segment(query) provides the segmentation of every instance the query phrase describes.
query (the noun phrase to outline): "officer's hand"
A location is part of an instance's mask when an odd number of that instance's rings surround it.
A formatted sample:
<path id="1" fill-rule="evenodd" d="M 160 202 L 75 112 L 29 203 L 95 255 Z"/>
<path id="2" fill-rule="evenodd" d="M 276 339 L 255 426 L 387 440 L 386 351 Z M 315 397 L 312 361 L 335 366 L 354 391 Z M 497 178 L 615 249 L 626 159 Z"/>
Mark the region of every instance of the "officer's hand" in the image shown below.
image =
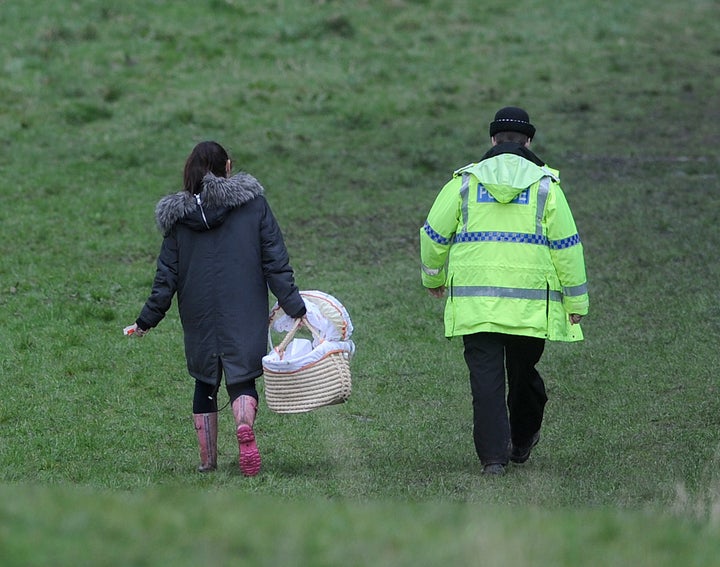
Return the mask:
<path id="1" fill-rule="evenodd" d="M 444 285 L 436 288 L 427 288 L 429 293 L 434 297 L 438 298 L 442 298 L 444 296 L 445 290 L 446 289 Z"/>
<path id="2" fill-rule="evenodd" d="M 578 314 L 570 314 L 569 317 L 571 324 L 579 324 L 583 316 Z"/>

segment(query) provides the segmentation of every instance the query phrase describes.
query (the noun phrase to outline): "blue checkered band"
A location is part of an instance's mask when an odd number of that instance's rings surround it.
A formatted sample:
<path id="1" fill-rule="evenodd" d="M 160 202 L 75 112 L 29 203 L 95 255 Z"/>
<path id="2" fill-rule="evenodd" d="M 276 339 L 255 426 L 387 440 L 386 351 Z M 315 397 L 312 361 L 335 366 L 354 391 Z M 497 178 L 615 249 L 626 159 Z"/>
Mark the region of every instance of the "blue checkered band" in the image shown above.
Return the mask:
<path id="1" fill-rule="evenodd" d="M 426 222 L 423 227 L 423 229 L 430 239 L 439 244 L 444 245 L 449 245 L 451 241 L 450 238 L 446 238 L 438 233 L 431 227 L 427 221 Z"/>
<path id="2" fill-rule="evenodd" d="M 544 235 L 538 234 L 532 234 L 508 232 L 502 232 L 493 231 L 489 232 L 468 232 L 457 234 L 453 240 L 454 243 L 477 242 L 508 242 L 534 244 L 547 246 L 549 244 L 548 240 Z"/>
<path id="3" fill-rule="evenodd" d="M 549 244 L 550 248 L 556 250 L 560 249 L 564 249 L 580 244 L 580 239 L 578 233 L 572 236 L 564 239 L 550 241 Z"/>

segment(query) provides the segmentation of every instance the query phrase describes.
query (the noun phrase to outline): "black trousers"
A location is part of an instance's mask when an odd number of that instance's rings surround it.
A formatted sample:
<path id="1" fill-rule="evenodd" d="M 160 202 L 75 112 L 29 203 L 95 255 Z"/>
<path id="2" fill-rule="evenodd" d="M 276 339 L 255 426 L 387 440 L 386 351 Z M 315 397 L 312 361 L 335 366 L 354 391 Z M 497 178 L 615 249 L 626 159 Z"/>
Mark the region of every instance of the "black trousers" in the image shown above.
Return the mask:
<path id="1" fill-rule="evenodd" d="M 473 405 L 473 436 L 477 455 L 483 465 L 498 463 L 507 464 L 509 457 L 509 441 L 518 446 L 527 446 L 532 437 L 541 428 L 547 396 L 542 378 L 535 367 L 544 352 L 545 339 L 496 333 L 477 333 L 464 336 L 464 357 L 469 370 Z M 507 376 L 507 399 L 506 394 L 506 372 Z"/>

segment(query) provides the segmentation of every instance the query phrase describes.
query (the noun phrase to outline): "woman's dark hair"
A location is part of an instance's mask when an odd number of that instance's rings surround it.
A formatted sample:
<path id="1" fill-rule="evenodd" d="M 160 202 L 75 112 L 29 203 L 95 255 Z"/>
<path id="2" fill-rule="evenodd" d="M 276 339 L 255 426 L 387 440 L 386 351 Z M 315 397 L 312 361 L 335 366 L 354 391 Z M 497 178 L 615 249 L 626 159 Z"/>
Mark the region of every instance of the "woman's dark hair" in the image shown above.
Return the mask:
<path id="1" fill-rule="evenodd" d="M 210 172 L 219 177 L 224 177 L 226 174 L 226 164 L 229 158 L 226 150 L 219 143 L 212 141 L 205 141 L 196 145 L 187 159 L 184 168 L 184 189 L 194 194 L 198 194 L 203 190 L 202 181 L 205 175 Z"/>

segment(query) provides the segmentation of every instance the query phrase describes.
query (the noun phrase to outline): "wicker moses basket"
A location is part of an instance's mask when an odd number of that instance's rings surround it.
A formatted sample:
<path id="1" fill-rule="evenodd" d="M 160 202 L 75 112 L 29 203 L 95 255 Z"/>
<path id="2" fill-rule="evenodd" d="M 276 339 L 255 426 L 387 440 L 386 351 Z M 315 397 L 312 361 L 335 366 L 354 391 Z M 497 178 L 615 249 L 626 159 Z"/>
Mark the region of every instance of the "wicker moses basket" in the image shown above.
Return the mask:
<path id="1" fill-rule="evenodd" d="M 301 295 L 305 302 L 308 313 L 301 319 L 293 320 L 276 304 L 270 312 L 269 340 L 271 351 L 263 360 L 266 402 L 270 410 L 276 413 L 302 413 L 326 406 L 343 403 L 349 398 L 352 388 L 350 360 L 354 352 L 354 344 L 349 339 L 352 332 L 352 325 L 348 313 L 339 301 L 332 296 L 318 291 L 302 291 Z M 301 327 L 309 328 L 313 338 L 312 343 L 308 340 L 295 338 Z M 287 333 L 277 347 L 272 346 L 272 330 Z"/>

